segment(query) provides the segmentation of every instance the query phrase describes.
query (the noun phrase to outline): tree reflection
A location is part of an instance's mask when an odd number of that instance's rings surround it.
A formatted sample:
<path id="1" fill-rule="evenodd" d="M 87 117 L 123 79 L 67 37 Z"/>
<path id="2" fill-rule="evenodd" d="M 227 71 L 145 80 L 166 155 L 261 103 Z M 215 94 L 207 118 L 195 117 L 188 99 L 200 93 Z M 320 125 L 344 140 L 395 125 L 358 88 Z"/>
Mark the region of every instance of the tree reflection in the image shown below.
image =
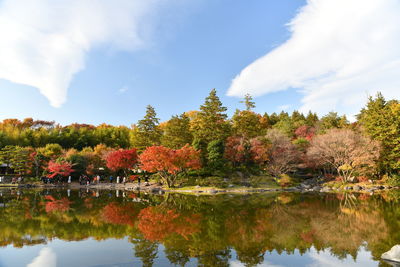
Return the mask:
<path id="1" fill-rule="evenodd" d="M 71 191 L 69 195 L 63 190 L 45 191 L 11 191 L 3 192 L 0 198 L 0 246 L 12 245 L 18 247 L 43 243 L 56 238 L 67 240 L 82 240 L 90 237 L 99 240 L 128 237 L 134 248 L 134 255 L 141 260 L 144 266 L 154 266 L 160 244 L 164 249 L 165 255 L 172 265 L 185 266 L 191 259 L 196 258 L 199 266 L 228 266 L 233 255 L 246 266 L 255 266 L 263 262 L 268 252 L 293 254 L 296 250 L 303 254 L 313 248 L 317 251 L 328 249 L 332 254 L 341 259 L 351 255 L 355 260 L 360 247 L 364 247 L 371 252 L 375 260 L 379 260 L 381 254 L 400 242 L 400 208 L 398 204 L 400 197 L 397 192 L 388 192 L 381 195 L 353 194 L 329 195 L 291 194 L 287 193 L 274 195 L 221 196 L 199 197 L 179 195 L 160 196 L 137 194 L 116 194 L 111 191 Z"/>

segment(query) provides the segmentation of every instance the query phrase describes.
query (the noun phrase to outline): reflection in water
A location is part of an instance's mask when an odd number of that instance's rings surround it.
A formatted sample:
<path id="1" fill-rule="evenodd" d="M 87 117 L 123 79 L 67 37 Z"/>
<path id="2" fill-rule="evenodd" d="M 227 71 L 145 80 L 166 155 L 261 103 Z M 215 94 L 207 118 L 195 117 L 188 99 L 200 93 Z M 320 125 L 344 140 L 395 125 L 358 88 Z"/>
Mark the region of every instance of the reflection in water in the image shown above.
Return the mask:
<path id="1" fill-rule="evenodd" d="M 382 195 L 348 194 L 328 195 L 284 193 L 236 196 L 224 195 L 198 197 L 181 195 L 172 195 L 160 196 L 120 191 L 64 191 L 60 190 L 38 191 L 2 191 L 0 199 L 0 245 L 9 249 L 8 245 L 25 249 L 40 244 L 51 244 L 57 239 L 65 241 L 77 241 L 84 246 L 90 238 L 100 241 L 115 238 L 128 243 L 133 248 L 132 261 L 139 259 L 143 266 L 154 266 L 161 261 L 165 265 L 190 266 L 254 266 L 258 265 L 299 266 L 355 266 L 367 266 L 386 265 L 379 257 L 400 241 L 399 206 L 397 202 L 400 195 L 396 192 L 388 192 Z M 54 265 L 47 263 L 41 266 L 55 266 L 55 254 L 44 248 L 30 266 L 35 266 L 43 258 L 50 260 L 54 258 Z M 116 255 L 110 246 L 110 258 Z M 91 243 L 90 248 L 96 250 L 96 245 Z M 74 256 L 85 257 L 83 253 Z M 114 263 L 121 262 L 116 257 Z"/>
<path id="2" fill-rule="evenodd" d="M 27 265 L 27 267 L 56 267 L 56 255 L 52 250 L 51 248 L 45 247 L 40 250 L 39 255 L 35 258 L 34 258 L 32 262 Z"/>

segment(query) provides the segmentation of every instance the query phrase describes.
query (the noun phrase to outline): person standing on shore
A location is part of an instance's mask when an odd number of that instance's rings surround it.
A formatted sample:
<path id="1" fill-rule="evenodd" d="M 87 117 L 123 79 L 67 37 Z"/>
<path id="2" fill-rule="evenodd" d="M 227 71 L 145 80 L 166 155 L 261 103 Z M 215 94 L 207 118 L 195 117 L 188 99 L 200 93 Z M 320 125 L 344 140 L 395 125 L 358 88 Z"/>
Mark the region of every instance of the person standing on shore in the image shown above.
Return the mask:
<path id="1" fill-rule="evenodd" d="M 117 178 L 116 183 L 119 184 L 120 182 L 120 177 L 118 175 Z"/>
<path id="2" fill-rule="evenodd" d="M 69 176 L 68 179 L 68 184 L 71 184 L 71 176 Z"/>

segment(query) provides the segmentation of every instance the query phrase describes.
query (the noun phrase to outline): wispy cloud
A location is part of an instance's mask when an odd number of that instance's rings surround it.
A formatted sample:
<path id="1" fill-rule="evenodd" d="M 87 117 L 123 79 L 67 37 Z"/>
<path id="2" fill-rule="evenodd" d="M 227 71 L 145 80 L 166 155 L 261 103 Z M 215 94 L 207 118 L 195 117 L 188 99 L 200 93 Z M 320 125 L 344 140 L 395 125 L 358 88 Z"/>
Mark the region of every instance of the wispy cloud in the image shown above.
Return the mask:
<path id="1" fill-rule="evenodd" d="M 75 0 L 34 0 L 30 1 L 22 0 L 2 0 L 0 4 L 0 78 L 21 84 L 37 87 L 43 95 L 47 97 L 53 107 L 60 107 L 66 100 L 68 88 L 74 74 L 85 68 L 85 55 L 95 46 L 105 44 L 114 49 L 134 50 L 145 46 L 147 37 L 151 28 L 154 15 L 162 0 L 117 0 L 113 1 L 93 0 L 89 1 Z"/>
<path id="2" fill-rule="evenodd" d="M 386 96 L 392 98 L 400 97 L 400 0 L 308 0 L 306 6 L 302 8 L 289 25 L 291 36 L 289 40 L 243 69 L 241 73 L 234 79 L 228 91 L 228 95 L 239 96 L 249 93 L 255 96 L 285 90 L 291 88 L 299 88 L 303 95 L 301 111 L 315 110 L 320 113 L 325 113 L 335 109 L 350 115 L 355 114 L 365 102 L 368 95 L 374 95 L 376 91 L 381 91 Z"/>
<path id="3" fill-rule="evenodd" d="M 129 87 L 128 86 L 125 86 L 121 87 L 118 91 L 120 94 L 122 94 L 128 91 Z"/>

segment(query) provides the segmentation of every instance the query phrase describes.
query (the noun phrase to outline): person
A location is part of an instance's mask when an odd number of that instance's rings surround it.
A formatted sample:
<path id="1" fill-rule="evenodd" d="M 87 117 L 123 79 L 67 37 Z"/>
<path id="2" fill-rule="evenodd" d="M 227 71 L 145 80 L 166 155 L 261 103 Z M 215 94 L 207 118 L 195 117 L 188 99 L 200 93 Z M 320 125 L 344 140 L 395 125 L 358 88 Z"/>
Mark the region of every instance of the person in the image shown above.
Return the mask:
<path id="1" fill-rule="evenodd" d="M 100 175 L 97 175 L 97 182 L 99 185 L 100 181 Z"/>
<path id="2" fill-rule="evenodd" d="M 138 186 L 140 186 L 141 181 L 141 177 L 139 175 L 138 177 Z"/>
<path id="3" fill-rule="evenodd" d="M 4 182 L 3 181 L 3 176 L 0 176 L 0 183 Z"/>
<path id="4" fill-rule="evenodd" d="M 109 180 L 111 184 L 113 181 L 113 176 L 110 175 Z"/>
<path id="5" fill-rule="evenodd" d="M 71 176 L 69 176 L 68 179 L 68 184 L 72 183 L 71 182 Z"/>
<path id="6" fill-rule="evenodd" d="M 117 176 L 117 180 L 116 183 L 119 184 L 120 182 L 120 178 L 121 177 Z"/>
<path id="7" fill-rule="evenodd" d="M 124 175 L 123 180 L 123 184 L 127 183 L 126 182 L 126 177 Z"/>

